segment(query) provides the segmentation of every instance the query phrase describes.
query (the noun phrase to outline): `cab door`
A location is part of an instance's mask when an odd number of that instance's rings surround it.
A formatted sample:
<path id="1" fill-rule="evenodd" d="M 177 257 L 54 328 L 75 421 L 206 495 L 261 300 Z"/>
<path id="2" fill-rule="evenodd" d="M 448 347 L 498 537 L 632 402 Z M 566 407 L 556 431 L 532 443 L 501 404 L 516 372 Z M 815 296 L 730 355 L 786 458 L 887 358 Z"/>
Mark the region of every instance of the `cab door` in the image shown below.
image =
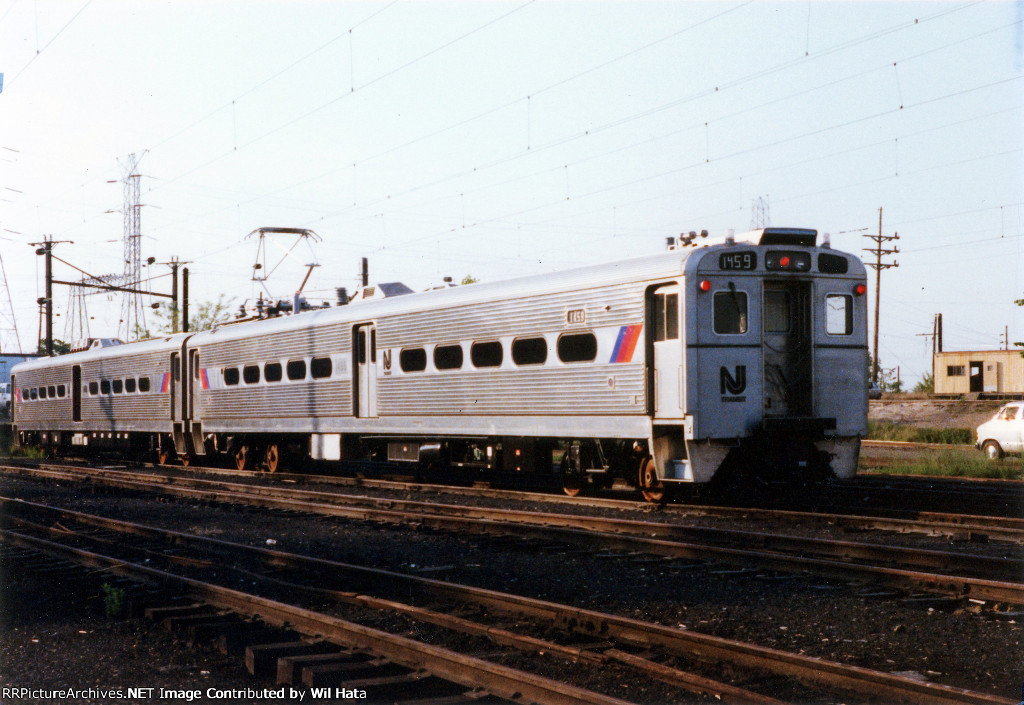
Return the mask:
<path id="1" fill-rule="evenodd" d="M 683 353 L 680 337 L 681 323 L 681 288 L 677 283 L 658 287 L 652 291 L 649 299 L 648 330 L 652 340 L 653 356 L 653 390 L 654 418 L 682 419 L 684 412 L 684 389 L 685 373 Z"/>

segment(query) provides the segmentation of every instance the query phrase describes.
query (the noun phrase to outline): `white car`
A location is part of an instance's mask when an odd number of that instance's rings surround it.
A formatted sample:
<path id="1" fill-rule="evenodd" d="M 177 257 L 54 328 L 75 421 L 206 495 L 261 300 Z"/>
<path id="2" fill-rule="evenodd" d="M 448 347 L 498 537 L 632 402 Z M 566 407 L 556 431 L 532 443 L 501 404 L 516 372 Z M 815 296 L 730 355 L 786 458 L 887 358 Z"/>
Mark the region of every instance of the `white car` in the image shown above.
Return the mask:
<path id="1" fill-rule="evenodd" d="M 1020 454 L 1024 448 L 1022 441 L 1024 437 L 1024 402 L 1015 402 L 1006 405 L 999 410 L 992 419 L 978 426 L 977 431 L 976 447 L 982 450 L 991 459 L 996 460 L 1009 453 Z"/>

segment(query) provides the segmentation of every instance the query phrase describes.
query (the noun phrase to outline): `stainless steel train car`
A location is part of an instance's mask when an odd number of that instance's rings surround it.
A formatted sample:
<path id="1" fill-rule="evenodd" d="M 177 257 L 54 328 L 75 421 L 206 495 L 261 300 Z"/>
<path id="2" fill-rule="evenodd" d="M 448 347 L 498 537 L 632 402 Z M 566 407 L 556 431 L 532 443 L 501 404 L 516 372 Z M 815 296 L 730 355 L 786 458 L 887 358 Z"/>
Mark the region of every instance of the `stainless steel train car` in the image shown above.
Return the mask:
<path id="1" fill-rule="evenodd" d="M 574 495 L 587 484 L 608 485 L 618 475 L 639 486 L 648 499 L 659 500 L 674 483 L 707 483 L 723 477 L 789 480 L 854 474 L 867 417 L 866 273 L 858 257 L 817 244 L 814 229 L 767 229 L 712 245 L 669 249 L 664 253 L 553 274 L 388 297 L 364 295 L 348 305 L 24 363 L 14 370 L 16 438 L 59 451 L 73 446 L 118 448 L 165 457 L 224 456 L 241 468 L 257 465 L 272 471 L 304 460 L 376 459 L 436 468 L 494 468 L 522 472 L 559 473 L 567 492 Z"/>

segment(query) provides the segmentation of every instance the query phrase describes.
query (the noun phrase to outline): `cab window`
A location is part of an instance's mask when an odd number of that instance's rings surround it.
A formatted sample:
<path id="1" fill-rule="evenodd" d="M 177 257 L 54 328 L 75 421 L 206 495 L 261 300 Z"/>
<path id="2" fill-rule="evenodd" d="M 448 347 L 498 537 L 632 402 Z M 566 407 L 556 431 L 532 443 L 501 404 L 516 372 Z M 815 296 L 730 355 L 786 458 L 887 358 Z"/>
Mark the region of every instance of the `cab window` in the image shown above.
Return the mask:
<path id="1" fill-rule="evenodd" d="M 719 291 L 714 294 L 713 305 L 713 328 L 715 333 L 720 335 L 731 334 L 745 334 L 747 330 L 747 294 L 732 287 L 729 291 Z"/>
<path id="2" fill-rule="evenodd" d="M 828 294 L 826 298 L 826 306 L 825 315 L 826 333 L 830 335 L 849 335 L 853 333 L 853 309 L 852 296 L 843 294 Z"/>

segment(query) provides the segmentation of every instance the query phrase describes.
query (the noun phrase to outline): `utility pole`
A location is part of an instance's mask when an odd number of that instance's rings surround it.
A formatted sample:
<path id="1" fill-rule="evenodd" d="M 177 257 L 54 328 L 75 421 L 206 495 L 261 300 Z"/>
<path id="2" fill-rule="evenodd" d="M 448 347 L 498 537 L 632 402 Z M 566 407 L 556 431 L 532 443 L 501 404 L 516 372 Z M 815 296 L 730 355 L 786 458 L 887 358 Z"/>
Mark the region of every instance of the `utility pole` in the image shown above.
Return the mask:
<path id="1" fill-rule="evenodd" d="M 874 327 L 872 373 L 872 381 L 878 383 L 879 369 L 878 351 L 879 335 L 880 289 L 880 278 L 882 270 L 898 266 L 898 262 L 882 263 L 882 257 L 899 253 L 898 246 L 887 250 L 883 245 L 899 238 L 898 233 L 891 236 L 883 235 L 882 226 L 882 217 L 883 209 L 879 207 L 879 227 L 877 235 L 864 235 L 869 239 L 875 242 L 875 247 L 863 249 L 868 252 L 875 253 L 875 262 L 867 262 L 866 265 L 876 270 L 876 281 L 874 309 Z"/>
<path id="2" fill-rule="evenodd" d="M 45 338 L 41 341 L 48 357 L 53 355 L 53 304 L 52 287 L 54 282 L 52 275 L 52 250 L 54 245 L 62 243 L 69 243 L 73 241 L 54 241 L 51 236 L 44 236 L 44 241 L 35 243 L 28 243 L 32 246 L 37 246 L 36 254 L 45 257 L 45 293 L 44 297 L 37 299 L 37 303 L 42 306 L 45 313 Z"/>

